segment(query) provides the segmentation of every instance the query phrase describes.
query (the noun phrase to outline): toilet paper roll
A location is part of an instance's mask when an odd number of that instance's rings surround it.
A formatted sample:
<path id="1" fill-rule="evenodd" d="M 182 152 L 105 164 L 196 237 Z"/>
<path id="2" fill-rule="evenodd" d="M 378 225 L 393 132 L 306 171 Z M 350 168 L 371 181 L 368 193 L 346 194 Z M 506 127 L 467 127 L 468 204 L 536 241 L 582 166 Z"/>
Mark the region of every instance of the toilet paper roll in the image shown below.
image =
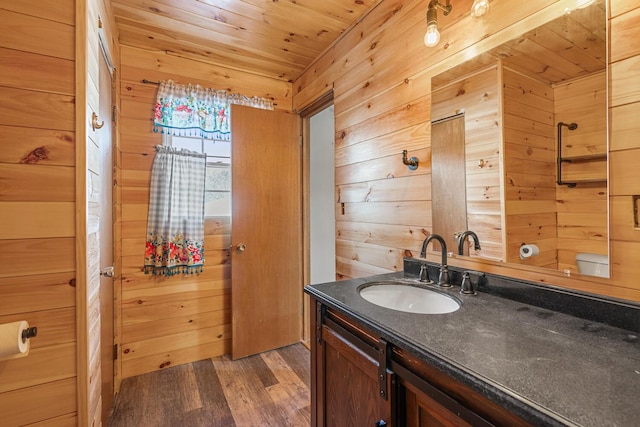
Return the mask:
<path id="1" fill-rule="evenodd" d="M 539 254 L 539 248 L 534 244 L 525 244 L 520 247 L 519 254 L 521 259 L 525 259 Z"/>
<path id="2" fill-rule="evenodd" d="M 30 345 L 29 339 L 23 340 L 22 336 L 24 331 L 28 329 L 29 325 L 27 321 L 19 321 L 17 322 L 9 323 L 0 325 L 0 360 L 10 359 L 27 355 L 29 351 Z"/>

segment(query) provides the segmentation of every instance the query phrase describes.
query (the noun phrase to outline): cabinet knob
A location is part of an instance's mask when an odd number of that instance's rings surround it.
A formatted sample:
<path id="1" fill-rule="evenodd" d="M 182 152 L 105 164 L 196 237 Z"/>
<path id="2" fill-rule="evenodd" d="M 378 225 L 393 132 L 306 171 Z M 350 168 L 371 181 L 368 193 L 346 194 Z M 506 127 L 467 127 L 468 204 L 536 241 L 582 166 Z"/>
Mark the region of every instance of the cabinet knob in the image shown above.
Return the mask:
<path id="1" fill-rule="evenodd" d="M 380 421 L 376 421 L 375 426 L 376 427 L 385 427 L 387 426 L 387 422 L 383 420 L 378 420 Z"/>

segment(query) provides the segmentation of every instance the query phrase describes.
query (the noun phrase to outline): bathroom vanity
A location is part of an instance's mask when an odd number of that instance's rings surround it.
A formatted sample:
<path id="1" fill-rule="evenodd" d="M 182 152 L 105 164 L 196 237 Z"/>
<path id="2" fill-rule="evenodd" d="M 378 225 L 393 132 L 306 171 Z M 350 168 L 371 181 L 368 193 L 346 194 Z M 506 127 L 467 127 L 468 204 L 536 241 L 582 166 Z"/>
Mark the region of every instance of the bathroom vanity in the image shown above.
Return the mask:
<path id="1" fill-rule="evenodd" d="M 492 275 L 474 276 L 478 292 L 475 296 L 459 294 L 462 269 L 450 268 L 453 288 L 434 290 L 455 300 L 461 308 L 447 314 L 419 314 L 389 309 L 365 300 L 359 292 L 375 281 L 400 286 L 437 288 L 418 281 L 420 267 L 426 261 L 406 258 L 403 272 L 308 286 L 304 290 L 310 295 L 313 309 L 311 316 L 312 426 L 412 426 L 435 425 L 460 426 L 518 425 L 583 426 L 633 426 L 640 420 L 640 406 L 636 403 L 640 392 L 640 305 Z M 430 277 L 437 275 L 437 265 L 428 261 Z"/>

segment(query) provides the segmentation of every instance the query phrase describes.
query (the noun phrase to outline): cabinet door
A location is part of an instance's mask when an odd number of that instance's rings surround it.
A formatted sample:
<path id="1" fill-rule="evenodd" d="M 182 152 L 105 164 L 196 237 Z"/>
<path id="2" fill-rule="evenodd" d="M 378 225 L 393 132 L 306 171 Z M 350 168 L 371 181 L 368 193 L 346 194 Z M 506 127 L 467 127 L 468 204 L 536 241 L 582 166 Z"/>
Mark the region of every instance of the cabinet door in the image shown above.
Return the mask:
<path id="1" fill-rule="evenodd" d="M 392 404 L 395 394 L 391 391 L 394 383 L 393 375 L 385 369 L 382 387 L 380 381 L 379 361 L 353 342 L 359 339 L 344 330 L 339 331 L 323 324 L 320 356 L 322 368 L 322 378 L 319 392 L 324 403 L 321 415 L 323 419 L 318 421 L 317 426 L 334 427 L 342 427 L 346 426 L 361 427 L 391 426 Z"/>
<path id="2" fill-rule="evenodd" d="M 462 419 L 456 414 L 439 403 L 426 394 L 406 383 L 403 388 L 405 407 L 406 427 L 464 427 L 471 425 Z"/>

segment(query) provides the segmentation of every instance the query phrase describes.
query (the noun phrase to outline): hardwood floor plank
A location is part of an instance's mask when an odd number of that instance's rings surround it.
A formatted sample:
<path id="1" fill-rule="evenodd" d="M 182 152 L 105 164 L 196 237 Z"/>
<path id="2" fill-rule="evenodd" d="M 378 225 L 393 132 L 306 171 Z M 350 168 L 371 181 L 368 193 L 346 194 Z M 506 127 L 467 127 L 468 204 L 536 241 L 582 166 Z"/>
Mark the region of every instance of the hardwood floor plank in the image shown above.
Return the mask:
<path id="1" fill-rule="evenodd" d="M 224 395 L 223 389 L 215 370 L 211 358 L 193 363 L 198 389 L 203 405 L 203 409 L 189 414 L 187 418 L 190 424 L 195 426 L 199 425 L 224 426 L 235 427 L 236 425 Z M 202 422 L 202 424 L 197 424 L 197 422 Z"/>
<path id="2" fill-rule="evenodd" d="M 271 396 L 274 403 L 279 407 L 283 414 L 289 425 L 310 425 L 310 413 L 309 409 L 310 395 L 309 387 L 305 385 L 298 375 L 290 367 L 277 351 L 272 351 L 260 354 L 262 358 L 278 380 L 278 384 L 273 385 L 267 389 Z"/>
<path id="3" fill-rule="evenodd" d="M 277 351 L 280 355 L 303 382 L 307 388 L 310 388 L 310 354 L 308 349 L 302 345 L 291 345 L 278 349 Z"/>
<path id="4" fill-rule="evenodd" d="M 233 361 L 227 356 L 213 359 L 214 366 L 223 387 L 224 393 L 236 423 L 239 426 L 280 425 L 281 420 L 279 411 L 260 381 L 258 376 L 251 369 L 251 362 L 246 358 Z M 263 411 L 255 411 L 256 407 L 261 408 Z"/>
<path id="5" fill-rule="evenodd" d="M 306 427 L 310 426 L 309 352 L 303 345 L 297 344 L 288 347 L 234 361 L 227 356 L 217 357 L 124 379 L 119 393 L 115 400 L 113 413 L 107 424 L 108 427 L 250 427 L 262 425 L 289 427 Z"/>

